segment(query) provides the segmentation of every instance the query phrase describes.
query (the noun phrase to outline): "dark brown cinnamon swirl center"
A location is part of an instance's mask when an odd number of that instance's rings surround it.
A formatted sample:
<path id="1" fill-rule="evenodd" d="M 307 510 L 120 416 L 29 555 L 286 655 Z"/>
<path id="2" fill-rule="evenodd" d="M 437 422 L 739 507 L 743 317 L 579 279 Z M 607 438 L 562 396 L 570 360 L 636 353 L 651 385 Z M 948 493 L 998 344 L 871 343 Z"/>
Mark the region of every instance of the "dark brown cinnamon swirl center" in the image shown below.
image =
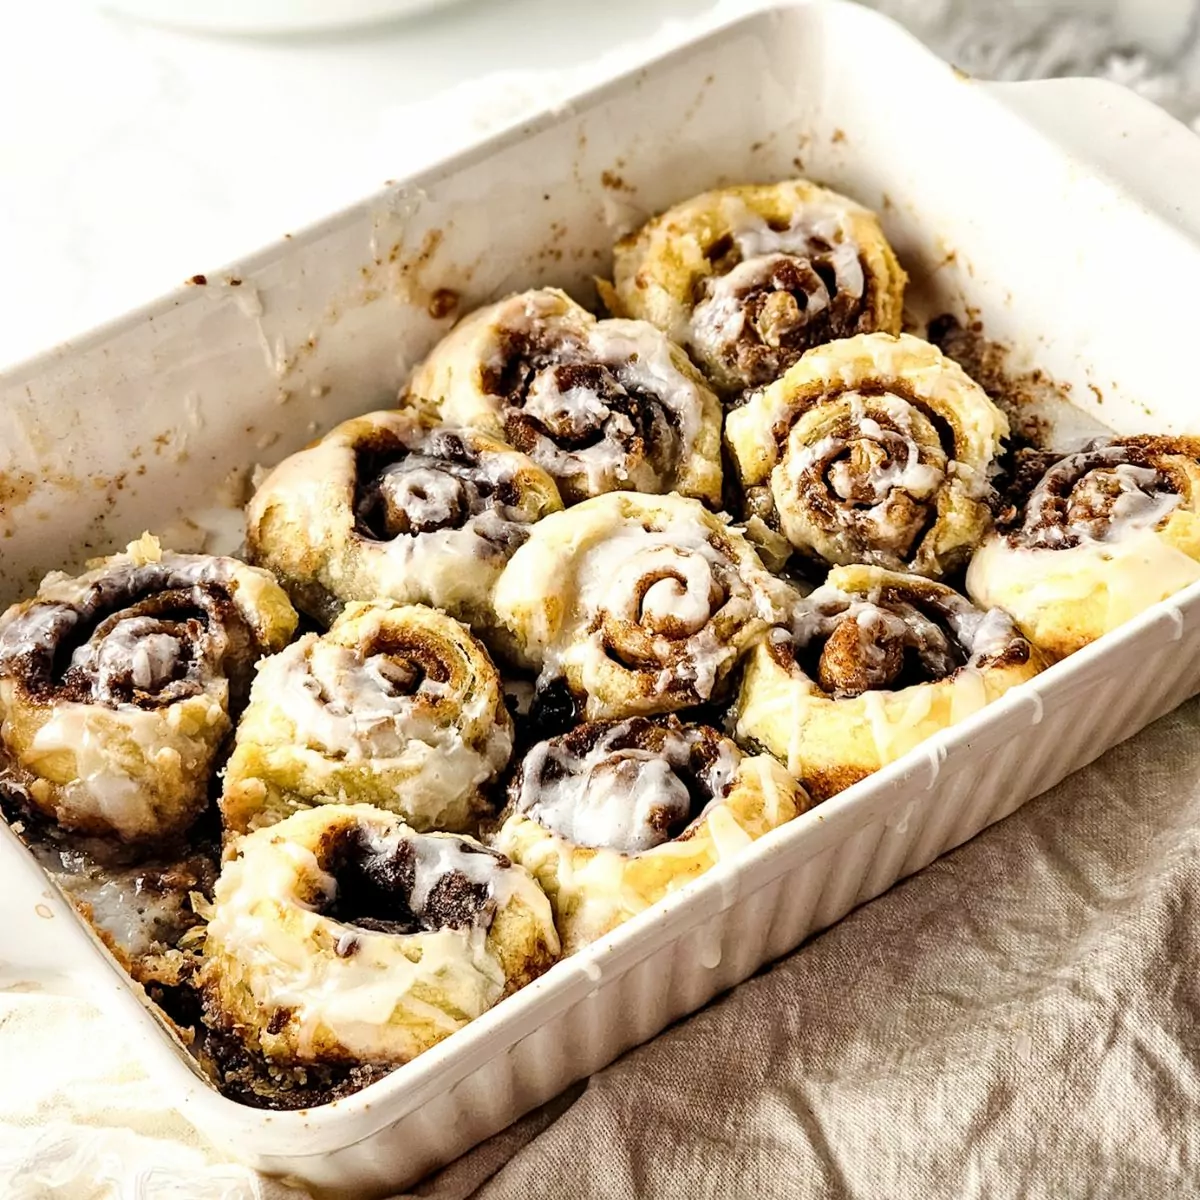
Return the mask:
<path id="1" fill-rule="evenodd" d="M 9 623 L 0 639 L 0 673 L 20 678 L 32 698 L 155 708 L 201 693 L 212 674 L 225 673 L 230 682 L 232 703 L 242 702 L 257 653 L 256 640 L 233 601 L 218 580 L 204 578 L 204 567 L 173 570 L 154 563 L 118 570 L 93 585 L 75 603 L 37 602 Z"/>
<path id="2" fill-rule="evenodd" d="M 496 510 L 505 518 L 521 499 L 510 470 L 500 463 L 490 464 L 459 431 L 439 427 L 408 446 L 397 437 L 380 435 L 373 444 L 363 445 L 357 454 L 354 508 L 359 535 L 383 542 L 462 527 L 485 511 Z"/>
<path id="3" fill-rule="evenodd" d="M 944 679 L 966 664 L 970 655 L 946 617 L 936 604 L 918 606 L 894 595 L 870 600 L 841 595 L 829 596 L 817 591 L 799 617 L 793 637 L 777 634 L 772 645 L 776 653 L 791 658 L 833 698 L 852 698 L 873 690 L 894 690 Z"/>
<path id="4" fill-rule="evenodd" d="M 1154 527 L 1172 513 L 1180 501 L 1180 487 L 1168 465 L 1147 446 L 1133 441 L 1126 443 L 1097 442 L 1055 461 L 1043 452 L 1028 453 L 1019 458 L 1014 476 L 1014 492 L 1029 485 L 1037 470 L 1045 470 L 1029 492 L 1022 524 L 1010 534 L 1015 543 L 1036 549 L 1068 549 L 1087 541 L 1101 542 L 1119 537 L 1128 530 Z M 1010 524 L 1017 514 L 1014 510 L 1003 523 Z"/>
<path id="5" fill-rule="evenodd" d="M 890 688 L 900 677 L 905 665 L 905 639 L 894 630 L 881 623 L 873 630 L 862 628 L 854 616 L 847 615 L 831 632 L 818 658 L 817 677 L 822 688 L 829 693 L 848 696 L 859 695 L 869 690 Z"/>
<path id="6" fill-rule="evenodd" d="M 1030 661 L 1031 647 L 1016 631 L 1009 616 L 997 609 L 982 611 L 950 588 L 916 578 L 910 583 L 887 582 L 860 593 L 844 592 L 831 584 L 818 589 L 796 607 L 792 629 L 775 628 L 768 636 L 767 650 L 785 671 L 800 670 L 835 699 L 852 698 L 874 690 L 896 690 L 945 679 L 965 667 L 1016 666 Z"/>
<path id="7" fill-rule="evenodd" d="M 773 380 L 812 346 L 870 330 L 868 280 L 860 258 L 850 245 L 835 244 L 823 237 L 773 225 L 763 231 L 722 237 L 708 249 L 714 272 L 696 283 L 693 335 L 695 342 L 757 387 Z"/>
<path id="8" fill-rule="evenodd" d="M 576 845 L 615 850 L 624 854 L 636 854 L 681 837 L 711 803 L 727 794 L 740 761 L 740 753 L 732 742 L 706 726 L 685 726 L 673 717 L 657 721 L 641 717 L 624 720 L 588 723 L 532 748 L 510 788 L 511 806 Z"/>
<path id="9" fill-rule="evenodd" d="M 573 499 L 622 486 L 645 489 L 652 479 L 662 481 L 672 478 L 684 451 L 676 414 L 627 363 L 602 361 L 585 344 L 568 337 L 553 338 L 547 330 L 528 331 L 503 331 L 500 336 L 500 363 L 481 372 L 483 390 L 501 399 L 505 438 L 567 486 L 565 494 Z"/>
<path id="10" fill-rule="evenodd" d="M 493 907 L 490 876 L 509 865 L 507 858 L 483 847 L 455 838 L 380 836 L 360 825 L 340 829 L 318 852 L 318 858 L 334 885 L 318 906 L 319 913 L 338 922 L 372 932 L 406 935 L 446 928 L 460 929 L 489 920 Z"/>

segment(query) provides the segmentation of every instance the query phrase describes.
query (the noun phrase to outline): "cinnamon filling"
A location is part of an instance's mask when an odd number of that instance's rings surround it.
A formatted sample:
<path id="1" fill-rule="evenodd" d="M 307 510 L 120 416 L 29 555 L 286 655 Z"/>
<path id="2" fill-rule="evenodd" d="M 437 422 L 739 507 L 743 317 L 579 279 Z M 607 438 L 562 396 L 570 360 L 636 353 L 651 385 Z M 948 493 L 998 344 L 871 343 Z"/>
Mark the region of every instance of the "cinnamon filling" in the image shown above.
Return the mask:
<path id="1" fill-rule="evenodd" d="M 684 452 L 676 413 L 658 396 L 622 371 L 622 364 L 597 361 L 586 345 L 566 337 L 551 338 L 547 332 L 536 329 L 529 331 L 507 329 L 500 331 L 500 365 L 482 370 L 482 389 L 503 401 L 503 419 L 506 439 L 561 481 L 588 474 L 589 461 L 594 472 L 616 475 L 618 482 L 633 480 L 639 468 L 648 468 L 659 482 L 672 479 Z"/>
<path id="2" fill-rule="evenodd" d="M 1186 476 L 1171 461 L 1171 457 L 1200 458 L 1200 439 L 1139 437 L 1115 442 L 1096 440 L 1077 453 L 1059 457 L 1046 452 L 1025 450 L 1017 454 L 1006 506 L 997 521 L 1013 545 L 1039 549 L 1071 549 L 1083 543 L 1116 540 L 1131 530 L 1156 527 L 1171 514 L 1190 490 Z"/>
<path id="3" fill-rule="evenodd" d="M 332 897 L 318 908 L 320 914 L 347 925 L 372 932 L 405 935 L 446 928 L 461 929 L 476 923 L 489 905 L 490 889 L 486 883 L 471 879 L 464 871 L 452 868 L 441 871 L 421 896 L 418 891 L 421 872 L 437 868 L 421 862 L 416 839 L 395 838 L 377 843 L 360 825 L 340 830 L 318 855 L 335 884 Z M 500 866 L 508 864 L 505 858 L 466 842 L 455 842 L 456 852 L 486 856 Z"/>
<path id="4" fill-rule="evenodd" d="M 708 805 L 728 793 L 741 755 L 731 741 L 706 726 L 685 726 L 673 717 L 657 720 L 637 716 L 626 720 L 588 723 L 532 748 L 510 788 L 512 806 L 576 845 L 612 849 L 625 854 L 636 854 L 683 836 Z"/>
<path id="5" fill-rule="evenodd" d="M 21 679 L 29 695 L 35 700 L 92 703 L 113 707 L 127 703 L 151 710 L 202 693 L 210 674 L 227 673 L 235 705 L 245 698 L 258 648 L 254 634 L 224 588 L 212 579 L 198 579 L 199 571 L 176 570 L 153 563 L 119 570 L 95 584 L 74 604 L 38 600 L 8 625 L 0 642 L 0 673 Z"/>
<path id="6" fill-rule="evenodd" d="M 897 568 L 911 562 L 938 516 L 937 502 L 955 452 L 954 431 L 901 389 L 881 386 L 815 396 L 807 408 L 830 407 L 832 414 L 808 443 L 789 444 L 792 425 L 774 431 L 783 451 L 783 461 L 771 486 L 785 522 L 792 511 L 841 541 L 847 560 Z"/>
<path id="7" fill-rule="evenodd" d="M 355 514 L 359 534 L 380 542 L 463 527 L 473 518 L 489 510 L 499 510 L 506 520 L 511 514 L 507 511 L 521 503 L 516 481 L 502 471 L 489 471 L 480 456 L 461 435 L 451 430 L 434 430 L 411 448 L 394 437 L 383 437 L 359 449 L 356 474 Z"/>
<path id="8" fill-rule="evenodd" d="M 432 708 L 454 692 L 454 651 L 435 638 L 422 636 L 418 630 L 383 629 L 371 642 L 360 647 L 354 657 L 354 667 L 337 672 L 320 672 L 310 664 L 309 686 L 320 704 L 337 712 L 355 712 L 365 707 L 370 712 L 372 695 L 375 709 L 389 700 L 409 698 Z"/>
<path id="9" fill-rule="evenodd" d="M 693 322 L 698 331 L 697 340 L 711 349 L 752 387 L 772 382 L 809 348 L 829 341 L 871 331 L 870 284 L 863 290 L 844 285 L 835 248 L 821 238 L 811 238 L 805 252 L 776 252 L 742 257 L 734 239 L 726 236 L 708 250 L 715 272 L 697 281 Z"/>
<path id="10" fill-rule="evenodd" d="M 840 593 L 828 597 L 814 592 L 808 608 L 799 614 L 795 634 L 790 638 L 780 630 L 770 645 L 777 660 L 791 659 L 828 694 L 837 699 L 856 697 L 873 690 L 894 690 L 947 678 L 972 659 L 972 648 L 963 641 L 986 616 L 960 597 L 901 593 L 900 589 L 886 588 L 869 599 Z"/>
<path id="11" fill-rule="evenodd" d="M 905 665 L 905 641 L 895 630 L 882 624 L 873 634 L 861 627 L 854 616 L 846 616 L 833 630 L 818 658 L 817 679 L 824 691 L 842 696 L 857 696 L 869 690 L 891 688 L 900 677 Z"/>
<path id="12" fill-rule="evenodd" d="M 602 630 L 604 648 L 616 660 L 632 670 L 651 669 L 657 673 L 669 665 L 674 667 L 672 685 L 677 690 L 688 687 L 687 672 L 677 669 L 685 664 L 691 653 L 689 642 L 701 634 L 728 599 L 728 592 L 719 570 L 703 555 L 664 544 L 630 556 L 618 570 L 611 583 L 597 617 L 596 627 Z"/>

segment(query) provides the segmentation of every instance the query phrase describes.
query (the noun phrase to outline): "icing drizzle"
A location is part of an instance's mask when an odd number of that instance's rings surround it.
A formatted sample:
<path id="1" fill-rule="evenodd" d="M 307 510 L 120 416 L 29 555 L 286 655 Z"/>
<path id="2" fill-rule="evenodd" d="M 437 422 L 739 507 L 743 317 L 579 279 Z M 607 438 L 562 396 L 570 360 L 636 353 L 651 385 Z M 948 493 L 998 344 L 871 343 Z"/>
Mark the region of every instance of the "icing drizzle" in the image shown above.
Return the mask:
<path id="1" fill-rule="evenodd" d="M 575 845 L 613 850 L 633 856 L 675 839 L 731 788 L 743 756 L 734 743 L 708 727 L 684 725 L 672 717 L 659 721 L 638 717 L 620 721 L 587 723 L 562 736 L 539 743 L 527 755 L 511 788 L 513 810 L 524 814 Z"/>

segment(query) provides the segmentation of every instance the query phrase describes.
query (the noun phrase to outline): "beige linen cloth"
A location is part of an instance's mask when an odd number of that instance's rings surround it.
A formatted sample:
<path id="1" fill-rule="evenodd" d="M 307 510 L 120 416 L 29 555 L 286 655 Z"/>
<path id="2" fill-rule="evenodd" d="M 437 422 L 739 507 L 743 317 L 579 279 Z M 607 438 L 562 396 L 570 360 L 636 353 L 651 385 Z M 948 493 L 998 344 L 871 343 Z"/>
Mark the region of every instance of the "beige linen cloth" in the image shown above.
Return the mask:
<path id="1" fill-rule="evenodd" d="M 439 1200 L 613 1197 L 1162 1197 L 1200 1193 L 1200 702 L 1193 701 L 970 843 L 851 916 L 788 958 L 464 1157 L 416 1191 Z M 290 1200 L 303 1194 L 218 1162 L 125 1054 L 120 1033 L 80 1003 L 29 995 L 0 996 L 0 1063 L 27 1083 L 0 1091 L 0 1196 L 8 1198 L 135 1196 L 142 1200 Z"/>

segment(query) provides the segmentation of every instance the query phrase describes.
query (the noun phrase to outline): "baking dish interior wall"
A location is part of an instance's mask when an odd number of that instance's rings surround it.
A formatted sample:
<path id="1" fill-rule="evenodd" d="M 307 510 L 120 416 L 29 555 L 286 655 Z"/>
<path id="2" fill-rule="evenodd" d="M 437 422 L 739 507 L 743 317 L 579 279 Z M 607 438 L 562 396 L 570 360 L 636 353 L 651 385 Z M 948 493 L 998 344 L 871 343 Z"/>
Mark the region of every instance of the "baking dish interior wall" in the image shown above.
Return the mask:
<path id="1" fill-rule="evenodd" d="M 1171 295 L 1172 282 L 1197 276 L 1197 250 L 1099 179 L 1085 177 L 996 102 L 955 106 L 955 90 L 982 86 L 947 74 L 940 89 L 915 76 L 912 88 L 898 87 L 886 60 L 896 52 L 895 32 L 871 15 L 818 7 L 761 16 L 724 42 L 702 42 L 630 87 L 616 88 L 414 183 L 390 186 L 366 204 L 225 271 L 213 271 L 138 315 L 7 375 L 0 384 L 0 599 L 11 599 L 47 570 L 72 564 L 153 527 L 180 548 L 229 546 L 240 491 L 253 464 L 275 461 L 349 415 L 389 403 L 409 368 L 450 323 L 429 315 L 438 288 L 457 292 L 461 311 L 504 291 L 553 282 L 589 299 L 594 275 L 607 271 L 612 238 L 661 207 L 707 187 L 742 180 L 768 180 L 804 172 L 876 207 L 914 280 L 913 307 L 928 313 L 950 309 L 983 320 L 987 333 L 1014 345 L 1014 367 L 1035 362 L 1072 387 L 1072 399 L 1120 430 L 1185 428 L 1188 404 L 1154 345 L 1191 336 L 1190 307 Z M 1119 238 L 1123 219 L 1139 217 L 1137 240 Z"/>

